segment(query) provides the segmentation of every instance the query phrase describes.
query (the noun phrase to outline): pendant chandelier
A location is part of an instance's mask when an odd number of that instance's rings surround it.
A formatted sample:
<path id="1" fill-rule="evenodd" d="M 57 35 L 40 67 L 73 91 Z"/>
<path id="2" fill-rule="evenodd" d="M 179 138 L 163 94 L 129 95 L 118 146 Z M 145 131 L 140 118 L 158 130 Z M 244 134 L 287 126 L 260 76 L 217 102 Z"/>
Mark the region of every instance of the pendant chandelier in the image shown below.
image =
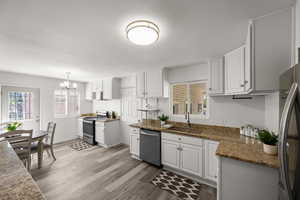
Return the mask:
<path id="1" fill-rule="evenodd" d="M 71 73 L 70 72 L 66 72 L 66 80 L 64 81 L 59 84 L 60 88 L 69 90 L 71 89 L 76 90 L 77 88 L 77 83 L 73 82 L 70 81 L 70 77 Z"/>

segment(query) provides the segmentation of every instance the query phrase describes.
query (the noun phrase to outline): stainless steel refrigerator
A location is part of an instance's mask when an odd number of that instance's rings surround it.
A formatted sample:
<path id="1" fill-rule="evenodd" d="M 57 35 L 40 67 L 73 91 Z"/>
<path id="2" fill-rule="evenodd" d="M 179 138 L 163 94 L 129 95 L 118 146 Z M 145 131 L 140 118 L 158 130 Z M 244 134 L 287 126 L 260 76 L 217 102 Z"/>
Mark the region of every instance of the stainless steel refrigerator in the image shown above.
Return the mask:
<path id="1" fill-rule="evenodd" d="M 280 76 L 280 108 L 281 112 L 279 134 L 279 159 L 280 163 L 279 178 L 279 200 L 300 200 L 300 160 L 299 158 L 300 152 L 300 96 L 300 63 L 291 68 Z"/>

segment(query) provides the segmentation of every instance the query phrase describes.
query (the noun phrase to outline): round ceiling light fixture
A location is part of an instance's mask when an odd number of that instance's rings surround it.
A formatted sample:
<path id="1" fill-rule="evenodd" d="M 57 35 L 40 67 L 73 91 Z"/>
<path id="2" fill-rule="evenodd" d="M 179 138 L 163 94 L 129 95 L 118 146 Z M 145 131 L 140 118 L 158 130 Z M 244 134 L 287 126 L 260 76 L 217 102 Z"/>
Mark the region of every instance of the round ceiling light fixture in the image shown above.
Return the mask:
<path id="1" fill-rule="evenodd" d="M 153 43 L 158 40 L 160 31 L 158 26 L 152 22 L 151 21 L 143 20 L 138 20 L 131 22 L 126 28 L 127 38 L 132 42 L 137 45 L 149 45 Z"/>

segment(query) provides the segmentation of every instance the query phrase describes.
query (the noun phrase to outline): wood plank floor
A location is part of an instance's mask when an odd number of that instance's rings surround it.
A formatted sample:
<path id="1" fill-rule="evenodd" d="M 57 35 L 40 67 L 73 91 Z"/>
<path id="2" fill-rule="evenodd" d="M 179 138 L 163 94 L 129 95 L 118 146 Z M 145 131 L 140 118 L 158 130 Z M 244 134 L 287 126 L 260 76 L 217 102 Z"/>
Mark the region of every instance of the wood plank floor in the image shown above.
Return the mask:
<path id="1" fill-rule="evenodd" d="M 33 162 L 32 176 L 35 179 L 48 200 L 138 200 L 178 200 L 180 199 L 166 191 L 160 189 L 149 182 L 160 172 L 160 169 L 137 160 L 131 158 L 129 152 L 128 146 L 122 145 L 107 149 L 99 147 L 93 147 L 89 149 L 78 151 L 72 149 L 68 146 L 68 142 L 55 146 L 55 154 L 58 160 L 53 162 L 52 158 L 49 158 L 45 152 L 44 157 L 43 169 L 37 169 L 35 159 Z M 200 200 L 216 200 L 215 191 L 208 189 L 201 194 Z"/>

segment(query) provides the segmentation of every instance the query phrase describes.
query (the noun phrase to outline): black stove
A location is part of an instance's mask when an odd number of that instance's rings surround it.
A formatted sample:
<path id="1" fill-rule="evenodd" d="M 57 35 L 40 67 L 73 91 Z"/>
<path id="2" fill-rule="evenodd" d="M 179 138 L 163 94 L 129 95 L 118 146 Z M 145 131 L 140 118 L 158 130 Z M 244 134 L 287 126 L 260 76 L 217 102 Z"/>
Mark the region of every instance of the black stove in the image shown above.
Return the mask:
<path id="1" fill-rule="evenodd" d="M 101 115 L 97 115 L 97 117 L 87 117 L 83 118 L 83 140 L 88 143 L 92 145 L 96 145 L 97 143 L 95 138 L 96 130 L 96 120 L 105 120 L 106 118 L 106 116 Z"/>

